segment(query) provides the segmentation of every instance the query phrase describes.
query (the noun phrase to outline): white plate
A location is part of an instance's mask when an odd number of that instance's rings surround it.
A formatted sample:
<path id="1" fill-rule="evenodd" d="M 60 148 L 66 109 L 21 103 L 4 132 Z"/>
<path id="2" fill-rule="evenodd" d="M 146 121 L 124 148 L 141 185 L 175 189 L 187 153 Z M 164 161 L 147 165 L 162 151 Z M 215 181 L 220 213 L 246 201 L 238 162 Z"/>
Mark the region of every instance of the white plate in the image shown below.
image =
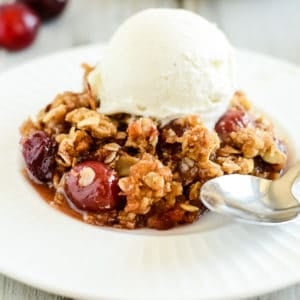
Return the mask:
<path id="1" fill-rule="evenodd" d="M 24 179 L 20 172 L 22 165 L 20 156 L 18 127 L 27 116 L 35 113 L 52 99 L 55 94 L 67 90 L 81 90 L 82 73 L 79 65 L 83 62 L 94 64 L 100 58 L 101 46 L 90 46 L 60 53 L 37 60 L 0 75 L 0 126 L 1 130 L 0 175 L 0 236 L 1 240 L 0 253 L 0 272 L 26 283 L 45 290 L 72 297 L 88 299 L 217 299 L 252 296 L 263 293 L 295 283 L 300 280 L 300 223 L 291 223 L 276 227 L 262 227 L 239 223 L 209 214 L 191 226 L 187 226 L 164 232 L 146 230 L 126 231 L 95 227 L 75 220 L 53 209 L 43 202 L 32 188 Z M 299 133 L 300 121 L 299 110 L 296 104 L 299 100 L 300 70 L 286 63 L 259 55 L 243 51 L 238 53 L 240 86 L 258 106 L 279 122 L 288 132 L 295 148 L 299 151 Z"/>

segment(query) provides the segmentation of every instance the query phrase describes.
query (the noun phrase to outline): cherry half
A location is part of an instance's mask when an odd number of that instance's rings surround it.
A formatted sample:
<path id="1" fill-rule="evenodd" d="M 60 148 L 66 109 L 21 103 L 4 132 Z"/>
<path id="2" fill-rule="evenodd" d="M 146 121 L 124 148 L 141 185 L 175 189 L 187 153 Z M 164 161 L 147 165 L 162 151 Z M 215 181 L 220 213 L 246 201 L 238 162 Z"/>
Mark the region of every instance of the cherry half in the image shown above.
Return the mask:
<path id="1" fill-rule="evenodd" d="M 120 200 L 117 174 L 111 169 L 103 163 L 96 161 L 85 161 L 72 168 L 66 175 L 64 189 L 67 199 L 73 203 L 78 209 L 86 211 L 98 213 L 99 212 L 114 209 L 119 205 Z"/>
<path id="2" fill-rule="evenodd" d="M 29 46 L 35 40 L 38 30 L 40 26 L 40 21 L 38 16 L 29 8 L 25 5 L 21 3 L 14 3 L 12 4 L 6 4 L 0 5 L 0 46 L 13 51 L 20 50 Z"/>
<path id="3" fill-rule="evenodd" d="M 52 19 L 56 17 L 62 13 L 67 4 L 68 0 L 18 0 L 18 2 L 20 2 L 24 3 L 34 10 L 41 18 L 43 20 L 48 20 Z"/>

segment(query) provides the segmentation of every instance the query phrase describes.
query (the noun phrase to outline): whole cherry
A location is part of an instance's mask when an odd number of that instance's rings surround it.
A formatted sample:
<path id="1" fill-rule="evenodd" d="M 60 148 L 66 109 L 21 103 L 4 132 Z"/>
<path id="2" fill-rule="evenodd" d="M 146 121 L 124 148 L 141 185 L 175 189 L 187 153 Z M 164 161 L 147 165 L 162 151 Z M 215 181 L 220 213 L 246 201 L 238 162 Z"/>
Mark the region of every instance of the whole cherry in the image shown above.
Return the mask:
<path id="1" fill-rule="evenodd" d="M 16 1 L 24 3 L 27 5 L 31 8 L 40 16 L 42 20 L 50 20 L 56 17 L 62 13 L 68 2 L 68 0 L 18 0 Z"/>
<path id="2" fill-rule="evenodd" d="M 248 126 L 251 122 L 253 122 L 252 118 L 247 112 L 235 109 L 229 109 L 228 111 L 224 113 L 218 121 L 215 126 L 215 130 L 218 134 L 221 139 L 226 139 L 228 135 L 232 132 L 237 131 Z"/>
<path id="3" fill-rule="evenodd" d="M 21 3 L 14 3 L 12 4 L 6 4 L 0 5 L 0 46 L 12 51 L 20 50 L 29 46 L 35 40 L 38 30 L 40 26 L 40 20 L 38 16 L 29 8 L 25 5 Z"/>
<path id="4" fill-rule="evenodd" d="M 21 143 L 22 147 L 22 152 L 28 174 L 35 181 L 45 183 L 51 181 L 56 164 L 55 160 L 55 156 L 57 145 L 55 141 L 43 131 L 36 131 L 28 137 L 22 139 Z"/>
<path id="5" fill-rule="evenodd" d="M 66 174 L 65 179 L 64 189 L 67 199 L 75 205 L 78 209 L 95 213 L 116 208 L 119 206 L 120 202 L 118 182 L 117 174 L 111 169 L 103 163 L 96 161 L 85 161 L 75 166 Z"/>

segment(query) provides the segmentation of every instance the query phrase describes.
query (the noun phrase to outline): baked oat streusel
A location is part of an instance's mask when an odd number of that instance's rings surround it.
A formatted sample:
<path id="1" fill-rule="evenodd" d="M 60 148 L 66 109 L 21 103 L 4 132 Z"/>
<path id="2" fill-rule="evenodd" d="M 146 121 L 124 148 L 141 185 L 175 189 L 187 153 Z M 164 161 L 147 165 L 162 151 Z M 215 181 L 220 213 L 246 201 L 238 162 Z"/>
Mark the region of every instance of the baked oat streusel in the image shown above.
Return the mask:
<path id="1" fill-rule="evenodd" d="M 52 204 L 59 209 L 74 211 L 84 221 L 92 224 L 111 226 L 121 228 L 135 228 L 148 227 L 158 229 L 167 229 L 181 224 L 192 223 L 206 210 L 199 199 L 199 192 L 203 183 L 209 179 L 225 174 L 250 174 L 271 179 L 277 179 L 286 165 L 287 153 L 286 145 L 275 135 L 271 122 L 264 116 L 256 112 L 242 92 L 236 92 L 227 111 L 216 124 L 215 131 L 210 131 L 196 114 L 177 118 L 165 124 L 154 118 L 136 116 L 125 114 L 105 115 L 101 113 L 100 103 L 91 94 L 86 83 L 82 93 L 66 92 L 58 96 L 38 114 L 36 120 L 27 119 L 21 127 L 22 149 L 29 177 L 33 180 L 49 187 L 55 194 Z"/>

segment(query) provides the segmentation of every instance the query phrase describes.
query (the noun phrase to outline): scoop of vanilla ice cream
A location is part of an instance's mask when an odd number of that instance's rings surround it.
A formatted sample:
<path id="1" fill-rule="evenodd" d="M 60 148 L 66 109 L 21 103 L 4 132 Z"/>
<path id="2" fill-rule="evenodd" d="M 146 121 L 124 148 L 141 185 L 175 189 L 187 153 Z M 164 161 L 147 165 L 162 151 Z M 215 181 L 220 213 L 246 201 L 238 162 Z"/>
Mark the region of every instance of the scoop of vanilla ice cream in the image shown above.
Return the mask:
<path id="1" fill-rule="evenodd" d="M 155 117 L 159 119 L 168 119 L 182 115 L 191 114 L 199 114 L 207 124 L 212 126 L 225 110 L 235 90 L 235 58 L 233 50 L 223 33 L 213 24 L 196 14 L 184 10 L 174 9 L 150 9 L 141 12 L 128 19 L 116 32 L 108 45 L 100 62 L 90 74 L 88 80 L 92 91 L 101 101 L 100 111 L 106 114 L 125 112 L 131 114 Z"/>

